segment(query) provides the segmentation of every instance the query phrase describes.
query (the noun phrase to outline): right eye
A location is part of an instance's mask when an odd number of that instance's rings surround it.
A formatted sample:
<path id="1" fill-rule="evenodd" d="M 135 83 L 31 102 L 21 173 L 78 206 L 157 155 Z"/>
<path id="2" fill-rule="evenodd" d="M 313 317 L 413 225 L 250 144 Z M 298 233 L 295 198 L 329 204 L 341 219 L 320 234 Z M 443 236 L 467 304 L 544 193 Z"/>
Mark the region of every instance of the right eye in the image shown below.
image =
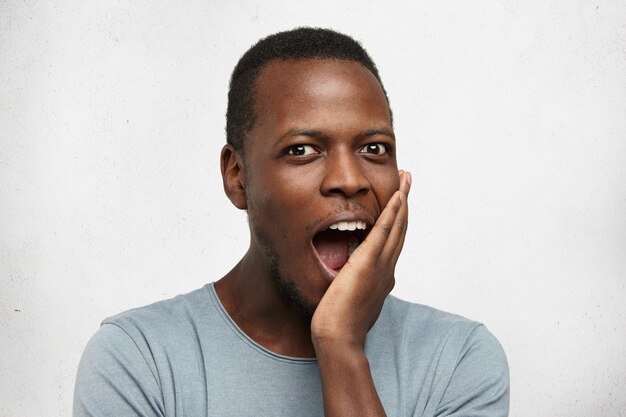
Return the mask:
<path id="1" fill-rule="evenodd" d="M 294 145 L 288 148 L 287 150 L 287 154 L 293 156 L 305 156 L 310 155 L 316 153 L 318 153 L 316 149 L 311 145 L 297 144 L 299 145 Z"/>

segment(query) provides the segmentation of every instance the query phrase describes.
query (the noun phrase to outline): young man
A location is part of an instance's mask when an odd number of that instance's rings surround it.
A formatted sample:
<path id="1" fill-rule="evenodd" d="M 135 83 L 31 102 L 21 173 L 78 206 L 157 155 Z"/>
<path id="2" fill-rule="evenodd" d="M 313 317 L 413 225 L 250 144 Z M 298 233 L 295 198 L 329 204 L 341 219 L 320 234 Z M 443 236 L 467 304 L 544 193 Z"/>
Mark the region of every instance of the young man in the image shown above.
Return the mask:
<path id="1" fill-rule="evenodd" d="M 388 100 L 374 64 L 359 44 L 345 35 L 323 29 L 298 29 L 264 38 L 241 58 L 231 79 L 227 117 L 227 143 L 220 157 L 225 193 L 237 208 L 248 211 L 251 245 L 241 260 L 225 277 L 194 292 L 106 319 L 85 350 L 77 376 L 74 416 L 384 416 L 506 416 L 508 412 L 508 372 L 504 353 L 495 338 L 480 324 L 423 306 L 408 303 L 388 295 L 394 284 L 394 268 L 402 248 L 407 224 L 407 198 L 411 182 L 410 173 L 397 171 L 394 134 Z"/>

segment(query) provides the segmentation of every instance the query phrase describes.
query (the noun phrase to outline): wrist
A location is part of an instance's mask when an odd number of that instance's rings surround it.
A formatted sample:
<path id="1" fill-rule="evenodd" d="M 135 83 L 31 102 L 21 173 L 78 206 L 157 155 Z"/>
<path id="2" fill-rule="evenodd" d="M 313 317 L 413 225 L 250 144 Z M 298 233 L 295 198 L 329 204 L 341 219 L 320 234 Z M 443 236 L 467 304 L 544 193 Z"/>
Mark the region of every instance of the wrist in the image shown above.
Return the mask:
<path id="1" fill-rule="evenodd" d="M 342 338 L 338 338 L 326 336 L 319 336 L 312 338 L 314 348 L 317 356 L 320 361 L 330 358 L 336 359 L 365 358 L 364 343 L 357 340 L 344 337 Z"/>
<path id="2" fill-rule="evenodd" d="M 311 325 L 311 339 L 315 349 L 335 349 L 364 350 L 365 334 L 361 335 L 356 334 L 357 332 L 350 328 L 345 326 L 341 327 L 337 326 L 327 326 Z"/>

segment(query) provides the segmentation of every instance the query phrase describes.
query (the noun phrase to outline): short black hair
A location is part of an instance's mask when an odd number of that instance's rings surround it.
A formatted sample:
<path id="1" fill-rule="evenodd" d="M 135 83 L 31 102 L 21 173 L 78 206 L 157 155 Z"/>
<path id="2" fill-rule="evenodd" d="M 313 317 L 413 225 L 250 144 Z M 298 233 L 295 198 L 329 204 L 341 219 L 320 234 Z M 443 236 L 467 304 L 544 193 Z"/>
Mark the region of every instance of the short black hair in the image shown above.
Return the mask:
<path id="1" fill-rule="evenodd" d="M 254 105 L 254 97 L 255 83 L 263 68 L 272 60 L 281 59 L 291 60 L 298 59 L 332 59 L 358 62 L 368 69 L 380 83 L 388 105 L 391 118 L 391 111 L 388 98 L 375 64 L 361 44 L 349 36 L 329 29 L 319 28 L 301 27 L 288 31 L 280 32 L 263 38 L 253 46 L 241 57 L 233 71 L 230 82 L 226 120 L 226 129 L 227 143 L 231 144 L 235 149 L 243 151 L 245 138 L 254 126 L 256 115 Z"/>

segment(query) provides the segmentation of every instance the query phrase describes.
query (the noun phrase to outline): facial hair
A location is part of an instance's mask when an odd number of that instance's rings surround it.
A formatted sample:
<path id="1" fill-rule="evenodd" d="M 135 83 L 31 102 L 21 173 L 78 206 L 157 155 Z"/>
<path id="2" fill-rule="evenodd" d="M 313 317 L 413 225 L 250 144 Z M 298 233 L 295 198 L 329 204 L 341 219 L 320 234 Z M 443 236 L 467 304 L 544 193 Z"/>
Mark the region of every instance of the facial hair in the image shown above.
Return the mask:
<path id="1" fill-rule="evenodd" d="M 270 267 L 270 276 L 272 280 L 277 287 L 279 292 L 295 311 L 311 320 L 316 307 L 312 305 L 302 294 L 297 287 L 293 279 L 290 278 L 281 272 L 280 263 L 280 259 L 268 237 L 256 228 L 255 233 L 256 237 L 264 249 L 266 259 L 268 259 Z"/>

